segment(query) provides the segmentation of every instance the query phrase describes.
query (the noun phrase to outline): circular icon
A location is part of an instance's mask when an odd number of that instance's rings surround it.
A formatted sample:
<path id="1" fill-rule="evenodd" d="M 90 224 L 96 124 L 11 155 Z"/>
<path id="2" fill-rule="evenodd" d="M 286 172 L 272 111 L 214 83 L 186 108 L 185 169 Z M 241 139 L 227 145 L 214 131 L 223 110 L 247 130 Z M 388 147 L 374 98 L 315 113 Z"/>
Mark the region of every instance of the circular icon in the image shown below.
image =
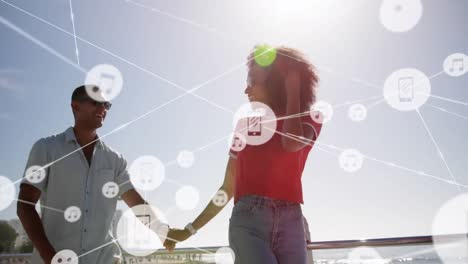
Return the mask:
<path id="1" fill-rule="evenodd" d="M 1 176 L 0 177 L 0 211 L 1 211 L 9 207 L 11 203 L 15 200 L 16 192 L 14 184 L 7 177 Z"/>
<path id="2" fill-rule="evenodd" d="M 329 122 L 332 118 L 333 114 L 333 109 L 332 105 L 327 102 L 323 101 L 317 101 L 311 106 L 310 113 L 311 117 L 314 121 L 314 122 L 322 124 L 325 123 Z"/>
<path id="3" fill-rule="evenodd" d="M 234 264 L 235 260 L 235 254 L 233 250 L 231 248 L 227 247 L 222 247 L 218 249 L 215 254 L 215 263 L 218 264 Z"/>
<path id="4" fill-rule="evenodd" d="M 231 133 L 231 135 L 232 136 L 228 137 L 228 142 L 230 149 L 231 149 L 236 152 L 240 152 L 241 151 L 246 147 L 247 143 L 245 136 L 243 134 L 235 132 L 236 133 Z"/>
<path id="5" fill-rule="evenodd" d="M 53 264 L 78 264 L 79 262 L 77 254 L 74 251 L 66 249 L 60 251 L 55 254 L 51 262 Z"/>
<path id="6" fill-rule="evenodd" d="M 182 186 L 176 193 L 176 204 L 180 209 L 185 210 L 191 210 L 195 209 L 198 204 L 199 200 L 199 194 L 198 190 L 191 186 Z"/>
<path id="7" fill-rule="evenodd" d="M 405 32 L 410 30 L 416 26 L 421 18 L 423 13 L 423 8 L 422 4 L 420 0 L 383 0 L 380 9 L 380 21 L 387 30 L 394 32 Z"/>
<path id="8" fill-rule="evenodd" d="M 445 59 L 443 64 L 443 68 L 446 74 L 453 77 L 458 77 L 464 75 L 467 71 L 468 73 L 468 56 L 464 54 L 460 53 L 455 53 L 450 55 Z"/>
<path id="9" fill-rule="evenodd" d="M 213 204 L 214 204 L 219 207 L 221 207 L 225 206 L 228 201 L 228 193 L 223 190 L 218 190 L 212 199 Z"/>
<path id="10" fill-rule="evenodd" d="M 45 169 L 40 166 L 34 165 L 28 168 L 25 173 L 25 177 L 29 182 L 34 183 L 38 183 L 42 182 L 45 178 L 46 177 L 46 173 Z"/>
<path id="11" fill-rule="evenodd" d="M 111 181 L 104 184 L 102 188 L 102 192 L 105 197 L 111 199 L 111 198 L 115 198 L 118 195 L 119 191 L 119 185 L 116 183 Z"/>
<path id="12" fill-rule="evenodd" d="M 348 110 L 348 114 L 349 118 L 353 121 L 358 122 L 365 120 L 367 116 L 367 109 L 364 105 L 360 104 L 354 104 L 350 106 Z"/>
<path id="13" fill-rule="evenodd" d="M 194 155 L 194 153 L 190 151 L 184 150 L 179 153 L 177 157 L 177 161 L 180 167 L 181 166 L 183 168 L 188 168 L 192 166 L 193 166 L 195 158 Z"/>
<path id="14" fill-rule="evenodd" d="M 146 205 L 138 205 L 126 210 L 118 222 L 117 227 L 117 240 L 120 246 L 128 253 L 135 256 L 147 256 L 153 253 L 158 249 L 163 247 L 163 242 L 166 240 L 169 229 L 167 224 L 167 220 L 162 212 L 156 207 L 144 204 Z"/>
<path id="15" fill-rule="evenodd" d="M 274 135 L 276 131 L 276 116 L 271 108 L 265 104 L 258 102 L 250 102 L 241 106 L 234 115 L 233 124 L 235 128 L 235 134 L 237 133 L 243 135 L 247 144 L 252 145 L 262 145 L 271 139 Z"/>
<path id="16" fill-rule="evenodd" d="M 277 54 L 276 49 L 268 45 L 260 45 L 255 47 L 254 54 L 254 59 L 257 64 L 263 67 L 266 67 L 272 64 L 275 60 L 277 56 Z"/>
<path id="17" fill-rule="evenodd" d="M 438 211 L 434 219 L 432 227 L 433 243 L 436 251 L 443 262 L 447 264 L 452 263 L 457 263 L 455 258 L 466 261 L 468 258 L 468 238 L 466 234 L 468 233 L 468 194 L 464 193 L 453 198 L 444 204 Z"/>
<path id="18" fill-rule="evenodd" d="M 384 97 L 387 103 L 392 107 L 400 111 L 408 111 L 415 110 L 422 106 L 429 99 L 431 92 L 431 85 L 427 76 L 419 70 L 410 68 L 404 68 L 406 69 L 401 69 L 394 72 L 386 79 L 384 86 Z"/>
<path id="19" fill-rule="evenodd" d="M 87 74 L 85 81 L 87 94 L 93 99 L 100 102 L 110 101 L 116 98 L 120 93 L 122 89 L 123 83 L 123 79 L 121 74 L 119 70 L 115 67 L 111 65 L 105 64 L 100 64 L 92 68 Z"/>
<path id="20" fill-rule="evenodd" d="M 77 222 L 81 217 L 81 211 L 79 207 L 75 206 L 70 206 L 65 210 L 64 215 L 65 220 L 71 223 Z"/>
<path id="21" fill-rule="evenodd" d="M 364 263 L 369 264 L 380 264 L 387 263 L 384 260 L 376 250 L 368 247 L 359 247 L 351 251 L 348 255 L 348 262 L 345 263 L 356 264 L 360 264 Z"/>
<path id="22" fill-rule="evenodd" d="M 165 177 L 165 168 L 161 161 L 155 157 L 151 156 L 143 156 L 136 159 L 131 165 L 129 171 L 130 175 L 130 179 L 133 185 L 138 189 L 146 191 L 150 191 L 155 189 L 160 186 L 163 181 Z"/>
<path id="23" fill-rule="evenodd" d="M 357 150 L 353 149 L 347 149 L 342 152 L 339 157 L 339 163 L 341 168 L 347 172 L 354 172 L 358 171 L 362 167 L 364 159 L 363 155 Z"/>

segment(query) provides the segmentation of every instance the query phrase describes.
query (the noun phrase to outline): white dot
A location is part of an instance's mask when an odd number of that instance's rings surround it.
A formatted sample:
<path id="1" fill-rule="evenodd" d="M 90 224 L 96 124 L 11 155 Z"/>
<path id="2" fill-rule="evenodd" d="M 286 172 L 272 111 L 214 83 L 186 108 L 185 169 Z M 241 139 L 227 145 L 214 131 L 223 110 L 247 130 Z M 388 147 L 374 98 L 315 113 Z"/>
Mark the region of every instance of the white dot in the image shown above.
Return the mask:
<path id="1" fill-rule="evenodd" d="M 41 182 L 45 179 L 46 175 L 46 173 L 45 169 L 40 166 L 34 165 L 28 168 L 25 173 L 25 177 L 29 182 L 34 183 L 36 184 Z"/>
<path id="2" fill-rule="evenodd" d="M 347 149 L 342 152 L 339 157 L 339 163 L 341 168 L 347 172 L 354 172 L 358 171 L 362 167 L 364 159 L 363 155 L 357 150 L 353 149 Z"/>
<path id="3" fill-rule="evenodd" d="M 236 152 L 240 152 L 241 151 L 246 147 L 247 143 L 245 136 L 243 134 L 235 132 L 236 133 L 231 133 L 231 134 L 228 138 L 228 144 L 230 149 Z"/>
<path id="4" fill-rule="evenodd" d="M 367 109 L 364 105 L 360 104 L 354 104 L 349 107 L 348 114 L 349 118 L 353 121 L 358 122 L 365 120 L 367 116 Z"/>
<path id="5" fill-rule="evenodd" d="M 228 201 L 228 193 L 223 190 L 218 190 L 212 199 L 212 201 L 216 206 L 221 207 L 225 206 Z"/>
<path id="6" fill-rule="evenodd" d="M 265 104 L 258 102 L 251 102 L 243 105 L 234 113 L 233 123 L 235 134 L 239 134 L 243 135 L 247 144 L 256 146 L 261 145 L 269 141 L 274 135 L 276 131 L 277 122 L 276 121 L 276 116 L 271 108 Z"/>
<path id="7" fill-rule="evenodd" d="M 109 198 L 109 199 L 114 198 L 118 195 L 119 191 L 119 186 L 117 183 L 113 182 L 107 182 L 107 183 L 103 185 L 102 190 L 104 197 Z"/>
<path id="8" fill-rule="evenodd" d="M 77 255 L 74 251 L 66 249 L 60 251 L 55 254 L 51 262 L 53 264 L 77 264 L 79 263 L 79 259 Z"/>
<path id="9" fill-rule="evenodd" d="M 410 30 L 416 26 L 420 20 L 422 16 L 423 12 L 423 8 L 422 4 L 420 0 L 383 0 L 380 7 L 380 21 L 384 27 L 388 30 L 392 32 L 405 32 Z"/>
<path id="10" fill-rule="evenodd" d="M 195 159 L 194 153 L 185 149 L 178 154 L 177 159 L 178 164 L 183 168 L 188 168 L 193 166 Z"/>
<path id="11" fill-rule="evenodd" d="M 468 259 L 468 239 L 466 235 L 468 232 L 468 194 L 464 193 L 451 199 L 441 206 L 434 219 L 432 227 L 433 243 L 437 253 L 445 264 L 453 263 L 454 256 L 457 256 L 460 260 L 464 260 Z M 456 234 L 462 234 L 457 237 L 453 236 L 452 240 L 448 240 L 444 235 L 453 235 Z"/>
<path id="12" fill-rule="evenodd" d="M 183 210 L 191 210 L 195 209 L 198 204 L 199 200 L 199 194 L 198 190 L 191 186 L 182 186 L 176 193 L 176 203 L 179 208 Z"/>
<path id="13" fill-rule="evenodd" d="M 163 243 L 167 237 L 168 229 L 166 224 L 167 220 L 163 213 L 156 207 L 148 205 L 137 205 L 125 211 L 121 218 L 119 220 L 117 226 L 117 236 L 116 238 L 120 246 L 128 253 L 135 256 L 147 256 L 153 253 L 158 249 L 163 247 Z"/>
<path id="14" fill-rule="evenodd" d="M 387 103 L 392 107 L 400 111 L 409 111 L 416 110 L 426 103 L 431 94 L 431 84 L 429 78 L 419 70 L 411 68 L 404 68 L 406 69 L 401 69 L 394 72 L 386 79 L 384 86 L 384 97 Z"/>
<path id="15" fill-rule="evenodd" d="M 445 59 L 443 64 L 443 68 L 446 74 L 453 77 L 458 77 L 463 75 L 468 72 L 468 56 L 464 54 L 460 53 L 455 53 L 450 55 Z"/>
<path id="16" fill-rule="evenodd" d="M 11 180 L 10 181 L 7 177 L 1 176 L 0 177 L 0 211 L 4 210 L 4 209 L 8 208 L 15 199 L 16 194 L 16 190 L 14 185 Z"/>
<path id="17" fill-rule="evenodd" d="M 334 110 L 331 104 L 325 101 L 316 101 L 311 107 L 310 111 L 310 115 L 314 122 L 318 123 L 320 124 L 329 122 L 332 119 Z"/>
<path id="18" fill-rule="evenodd" d="M 70 206 L 65 210 L 64 215 L 65 220 L 71 223 L 77 222 L 81 217 L 81 210 L 79 207 L 75 206 Z"/>
<path id="19" fill-rule="evenodd" d="M 218 249 L 215 254 L 215 260 L 216 264 L 233 264 L 235 261 L 235 254 L 233 250 L 231 248 L 227 247 L 222 247 Z"/>
<path id="20" fill-rule="evenodd" d="M 137 189 L 145 191 L 149 191 L 153 190 L 157 188 L 161 185 L 164 180 L 165 176 L 165 168 L 160 160 L 153 156 L 143 156 L 136 159 L 131 165 L 129 171 L 130 175 L 130 179 L 132 183 Z"/>
<path id="21" fill-rule="evenodd" d="M 106 101 L 110 101 L 116 98 L 120 93 L 122 89 L 123 84 L 123 80 L 121 72 L 115 67 L 111 65 L 105 64 L 101 64 L 95 66 L 87 73 L 85 81 L 87 94 L 93 99 L 100 102 Z M 99 89 L 95 89 L 95 86 L 99 87 Z"/>

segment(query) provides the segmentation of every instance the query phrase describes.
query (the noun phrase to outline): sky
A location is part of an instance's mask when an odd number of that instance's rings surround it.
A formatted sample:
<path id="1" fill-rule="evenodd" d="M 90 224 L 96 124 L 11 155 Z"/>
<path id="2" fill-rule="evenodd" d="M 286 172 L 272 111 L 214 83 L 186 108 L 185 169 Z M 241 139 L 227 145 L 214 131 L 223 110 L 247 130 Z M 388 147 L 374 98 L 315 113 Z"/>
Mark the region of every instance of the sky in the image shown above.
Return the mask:
<path id="1" fill-rule="evenodd" d="M 123 80 L 122 92 L 113 100 L 113 106 L 98 134 L 103 135 L 128 122 L 133 123 L 103 138 L 106 143 L 125 156 L 129 163 L 144 155 L 153 155 L 167 165 L 165 180 L 159 188 L 146 194 L 149 202 L 165 213 L 171 226 L 182 227 L 196 217 L 222 183 L 228 155 L 227 137 L 232 130 L 233 113 L 247 101 L 244 91 L 246 84 L 246 57 L 256 44 L 284 45 L 301 50 L 317 68 L 320 78 L 317 98 L 334 106 L 332 119 L 324 125 L 317 145 L 309 155 L 302 178 L 304 194 L 303 212 L 309 221 L 313 241 L 428 235 L 432 234 L 432 226 L 440 209 L 449 201 L 467 190 L 468 107 L 467 74 L 457 77 L 449 76 L 443 69 L 444 60 L 453 53 L 468 53 L 467 2 L 463 0 L 445 1 L 423 0 L 421 15 L 410 29 L 400 33 L 389 30 L 397 26 L 382 22 L 381 5 L 387 1 L 362 0 L 350 1 L 212 1 L 204 0 L 184 1 L 134 0 L 72 1 L 74 24 L 71 18 L 70 1 L 46 0 L 36 1 L 0 0 L 0 174 L 15 182 L 21 178 L 30 148 L 40 138 L 63 132 L 74 123 L 69 99 L 74 88 L 84 83 L 88 71 L 98 64 L 111 64 L 121 72 Z M 400 111 L 387 104 L 383 96 L 385 80 L 394 72 L 405 67 L 418 69 L 430 78 L 431 95 L 417 111 Z M 195 236 L 179 246 L 184 247 L 227 245 L 227 232 L 232 202 Z M 341 169 L 338 159 L 342 149 L 352 148 L 366 155 L 362 168 L 351 173 Z M 199 193 L 199 202 L 193 210 L 177 208 L 175 194 L 182 186 L 193 186 Z M 358 102 L 369 108 L 366 119 L 358 123 L 348 117 L 349 102 Z M 195 151 L 195 162 L 191 168 L 182 168 L 174 161 L 181 150 Z M 16 219 L 14 203 L 0 212 L 0 219 Z M 410 14 L 403 26 L 410 24 L 414 17 Z M 193 93 L 183 94 L 191 88 L 197 88 Z M 449 182 L 456 181 L 460 187 Z"/>

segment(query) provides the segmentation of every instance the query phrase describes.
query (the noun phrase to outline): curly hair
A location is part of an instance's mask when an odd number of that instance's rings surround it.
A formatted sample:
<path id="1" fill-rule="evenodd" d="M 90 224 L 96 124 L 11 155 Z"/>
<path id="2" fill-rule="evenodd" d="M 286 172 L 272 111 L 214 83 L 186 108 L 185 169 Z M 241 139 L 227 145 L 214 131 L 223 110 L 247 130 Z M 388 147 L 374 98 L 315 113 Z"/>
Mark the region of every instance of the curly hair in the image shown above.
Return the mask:
<path id="1" fill-rule="evenodd" d="M 319 80 L 315 67 L 309 62 L 307 60 L 303 54 L 297 50 L 290 48 L 281 46 L 276 48 L 270 48 L 270 51 L 273 52 L 276 57 L 271 64 L 264 66 L 258 64 L 256 59 L 258 48 L 263 46 L 257 45 L 249 55 L 247 65 L 249 71 L 256 64 L 267 70 L 266 86 L 270 97 L 273 101 L 271 107 L 274 112 L 284 114 L 286 111 L 286 94 L 285 81 L 288 71 L 295 70 L 300 73 L 301 79 L 300 108 L 302 112 L 310 111 L 310 107 L 316 100 L 316 90 Z"/>

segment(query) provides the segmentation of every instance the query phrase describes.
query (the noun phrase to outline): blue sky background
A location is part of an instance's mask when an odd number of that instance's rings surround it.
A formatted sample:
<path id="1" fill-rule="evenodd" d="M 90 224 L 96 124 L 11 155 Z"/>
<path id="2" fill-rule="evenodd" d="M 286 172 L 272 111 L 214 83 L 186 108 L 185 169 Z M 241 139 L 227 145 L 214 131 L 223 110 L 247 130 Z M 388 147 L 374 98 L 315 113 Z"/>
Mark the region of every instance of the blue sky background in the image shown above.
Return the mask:
<path id="1" fill-rule="evenodd" d="M 243 93 L 246 77 L 245 59 L 255 44 L 287 45 L 302 50 L 318 68 L 321 79 L 318 98 L 337 106 L 332 120 L 324 126 L 319 141 L 343 148 L 355 148 L 369 156 L 449 180 L 450 175 L 416 112 L 399 112 L 382 102 L 369 110 L 368 117 L 363 123 L 352 122 L 347 116 L 347 107 L 343 103 L 382 95 L 383 84 L 388 75 L 400 68 L 414 67 L 431 76 L 440 72 L 445 58 L 455 52 L 468 53 L 467 1 L 423 1 L 424 12 L 419 24 L 407 33 L 391 33 L 379 23 L 379 1 L 297 1 L 209 1 L 205 0 L 183 1 L 138 0 L 147 9 L 125 0 L 73 1 L 76 35 L 87 42 L 78 39 L 81 66 L 87 70 L 98 64 L 113 64 L 123 73 L 124 86 L 99 134 L 104 134 L 183 93 L 173 85 L 141 70 L 142 68 L 188 89 L 222 74 L 222 76 L 197 90 L 197 94 L 231 111 L 235 110 L 248 100 Z M 441 206 L 460 192 L 454 185 L 367 159 L 357 173 L 347 173 L 339 167 L 337 156 L 315 148 L 310 154 L 303 176 L 305 204 L 302 209 L 309 220 L 313 240 L 327 240 L 419 235 L 429 235 L 434 217 Z M 39 138 L 61 132 L 74 123 L 69 104 L 72 90 L 83 83 L 86 75 L 4 25 L 0 23 L 0 173 L 14 181 L 20 179 L 31 145 Z M 195 150 L 228 135 L 232 128 L 232 115 L 190 94 L 104 139 L 108 144 L 125 155 L 129 163 L 141 155 L 154 155 L 165 163 L 173 161 L 181 149 Z M 223 179 L 228 150 L 226 141 L 222 140 L 196 153 L 195 165 L 187 170 L 174 165 L 166 168 L 167 181 L 148 196 L 148 200 L 166 213 L 171 225 L 182 227 L 202 210 Z M 459 115 L 468 116 L 468 106 L 431 97 L 420 110 L 455 177 L 460 183 L 468 185 L 467 166 L 467 120 L 434 108 L 441 107 Z M 76 62 L 74 37 L 0 1 L 0 16 L 49 46 L 72 61 Z M 49 0 L 43 1 L 10 0 L 8 2 L 68 32 L 73 32 L 68 1 Z M 226 245 L 229 214 L 232 208 L 232 202 L 213 221 L 182 246 Z M 455 78 L 442 73 L 431 80 L 433 95 L 468 102 L 467 75 Z M 176 209 L 175 192 L 183 185 L 192 185 L 200 191 L 200 205 L 190 212 Z M 16 218 L 15 205 L 0 212 L 0 219 Z M 97 46 L 137 65 L 140 69 L 95 47 Z M 363 103 L 369 105 L 381 99 L 376 98 Z"/>

